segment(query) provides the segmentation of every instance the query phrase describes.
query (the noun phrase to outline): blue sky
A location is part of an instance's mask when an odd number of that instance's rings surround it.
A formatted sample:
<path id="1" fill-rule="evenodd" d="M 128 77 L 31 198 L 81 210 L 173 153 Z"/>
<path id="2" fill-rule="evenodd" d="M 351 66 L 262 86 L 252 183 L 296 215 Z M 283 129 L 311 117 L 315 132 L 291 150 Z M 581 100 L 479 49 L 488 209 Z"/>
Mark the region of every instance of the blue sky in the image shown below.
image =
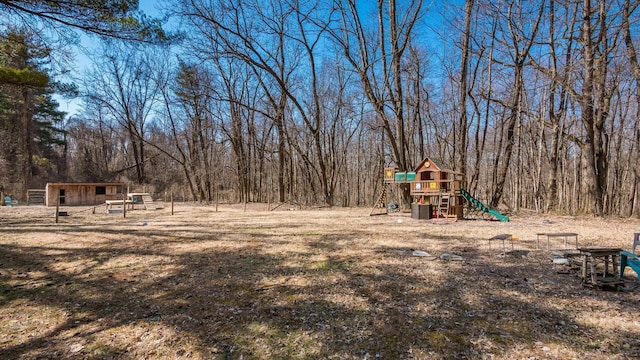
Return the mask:
<path id="1" fill-rule="evenodd" d="M 72 81 L 77 84 L 84 74 L 91 66 L 91 62 L 88 57 L 84 55 L 80 49 L 76 48 L 73 49 L 75 57 L 75 65 L 73 69 L 71 69 L 70 79 L 59 79 L 62 81 L 67 82 Z M 58 101 L 60 105 L 60 110 L 68 113 L 68 116 L 76 115 L 81 109 L 81 99 L 67 99 L 54 94 L 54 99 Z M 139 9 L 149 16 L 159 16 L 160 12 L 158 9 L 159 2 L 152 0 L 139 0 Z M 96 37 L 80 34 L 82 47 L 90 50 L 96 45 Z"/>
<path id="2" fill-rule="evenodd" d="M 461 0 L 452 0 L 451 2 L 440 0 L 434 0 L 432 1 L 426 0 L 427 10 L 426 17 L 422 20 L 420 29 L 415 30 L 416 34 L 421 38 L 420 42 L 428 48 L 430 53 L 439 56 L 447 52 L 448 43 L 437 35 L 436 32 L 448 26 L 445 19 L 443 19 L 441 11 L 444 10 L 444 4 L 459 4 Z M 74 49 L 76 58 L 74 67 L 71 71 L 71 78 L 64 79 L 60 79 L 61 81 L 68 82 L 72 81 L 79 84 L 85 72 L 91 68 L 91 60 L 85 56 L 80 49 Z M 61 110 L 67 112 L 69 116 L 77 115 L 81 108 L 81 99 L 66 99 L 59 96 L 53 96 L 59 102 Z M 139 9 L 149 16 L 156 17 L 161 15 L 160 9 L 167 4 L 153 0 L 139 0 Z M 96 37 L 84 34 L 80 34 L 81 38 L 82 47 L 90 50 L 98 44 Z M 430 76 L 438 77 L 441 75 L 431 72 Z M 362 0 L 361 4 L 368 4 L 366 0 Z"/>

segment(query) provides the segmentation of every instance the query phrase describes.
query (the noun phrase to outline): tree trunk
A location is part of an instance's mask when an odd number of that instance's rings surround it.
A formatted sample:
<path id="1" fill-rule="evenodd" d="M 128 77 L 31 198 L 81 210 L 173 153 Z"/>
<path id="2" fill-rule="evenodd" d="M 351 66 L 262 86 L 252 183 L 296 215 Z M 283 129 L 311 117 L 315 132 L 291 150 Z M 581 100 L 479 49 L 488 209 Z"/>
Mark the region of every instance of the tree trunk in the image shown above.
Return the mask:
<path id="1" fill-rule="evenodd" d="M 504 155 L 498 173 L 493 196 L 490 203 L 492 207 L 497 207 L 502 199 L 505 184 L 515 143 L 515 127 L 520 124 L 520 119 L 523 106 L 524 81 L 523 76 L 525 62 L 529 56 L 530 50 L 536 40 L 536 37 L 545 7 L 544 2 L 538 6 L 540 6 L 539 12 L 535 23 L 531 30 L 530 38 L 526 39 L 521 39 L 517 34 L 521 31 L 520 24 L 513 13 L 513 5 L 509 5 L 508 16 L 507 20 L 512 42 L 514 82 L 513 89 L 513 98 L 508 110 L 510 113 L 507 119 L 507 124 Z M 524 45 L 520 44 L 524 41 Z"/>
<path id="2" fill-rule="evenodd" d="M 465 26 L 463 35 L 462 50 L 460 69 L 460 114 L 458 130 L 459 130 L 458 143 L 456 150 L 456 154 L 458 161 L 456 165 L 458 171 L 465 174 L 461 185 L 464 189 L 466 185 L 467 151 L 468 128 L 467 111 L 467 83 L 468 61 L 470 48 L 471 24 L 472 13 L 474 4 L 474 0 L 465 0 Z"/>
<path id="3" fill-rule="evenodd" d="M 634 9 L 631 8 L 630 0 L 625 0 L 623 11 L 623 22 L 624 42 L 626 47 L 629 60 L 632 70 L 635 86 L 636 107 L 635 126 L 634 124 L 635 134 L 635 147 L 636 159 L 633 165 L 633 176 L 632 185 L 630 191 L 630 204 L 629 215 L 632 216 L 640 217 L 640 202 L 637 197 L 640 196 L 640 156 L 638 156 L 638 148 L 640 145 L 640 65 L 634 43 L 631 35 L 630 22 L 629 18 L 632 11 L 635 10 L 637 5 L 634 5 Z"/>
<path id="4" fill-rule="evenodd" d="M 596 113 L 595 100 L 595 78 L 596 74 L 595 59 L 595 45 L 592 37 L 593 31 L 591 20 L 592 13 L 591 0 L 583 0 L 583 18 L 581 34 L 581 39 L 583 60 L 582 64 L 584 77 L 582 87 L 582 92 L 580 96 L 581 116 L 582 123 L 585 128 L 587 140 L 586 145 L 586 152 L 587 160 L 586 175 L 588 183 L 588 190 L 593 202 L 592 211 L 595 216 L 602 216 L 604 213 L 604 192 L 606 185 L 601 182 L 607 177 L 604 173 L 604 165 L 602 141 L 602 132 L 601 123 L 599 118 L 601 115 Z M 602 58 L 598 61 L 605 61 Z M 599 77 L 605 74 L 598 74 Z M 607 45 L 599 44 L 601 46 Z"/>
<path id="5" fill-rule="evenodd" d="M 23 141 L 22 156 L 24 156 L 24 160 L 22 164 L 22 175 L 20 181 L 20 194 L 24 194 L 29 187 L 33 172 L 33 123 L 32 96 L 29 87 L 25 86 L 22 89 L 22 94 L 21 115 L 23 127 Z"/>
<path id="6" fill-rule="evenodd" d="M 514 95 L 512 106 L 506 125 L 507 129 L 506 131 L 505 148 L 501 164 L 497 176 L 494 193 L 491 200 L 491 207 L 497 208 L 499 205 L 502 198 L 515 142 L 514 138 L 516 125 L 519 121 L 520 113 L 520 106 L 522 91 L 522 64 L 516 64 L 515 72 Z"/>

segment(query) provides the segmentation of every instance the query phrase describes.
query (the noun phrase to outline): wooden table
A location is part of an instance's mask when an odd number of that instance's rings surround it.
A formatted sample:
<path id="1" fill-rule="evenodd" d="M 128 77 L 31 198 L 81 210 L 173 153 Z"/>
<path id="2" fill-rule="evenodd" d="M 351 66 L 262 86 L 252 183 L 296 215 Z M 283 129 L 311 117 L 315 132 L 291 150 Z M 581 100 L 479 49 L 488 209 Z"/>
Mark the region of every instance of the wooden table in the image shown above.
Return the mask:
<path id="1" fill-rule="evenodd" d="M 126 200 L 126 202 L 123 200 L 107 200 L 105 201 L 107 210 L 111 209 L 113 206 L 114 205 L 121 205 L 125 204 L 128 205 L 132 210 L 134 204 L 132 200 Z"/>
<path id="2" fill-rule="evenodd" d="M 583 258 L 582 261 L 582 284 L 596 287 L 609 286 L 616 286 L 624 284 L 619 277 L 619 259 L 621 248 L 580 248 L 579 251 Z M 603 262 L 604 267 L 601 278 L 598 276 L 597 267 L 597 261 Z M 609 269 L 609 264 L 613 265 L 610 271 Z"/>
<path id="3" fill-rule="evenodd" d="M 512 249 L 513 251 L 513 247 L 512 234 L 499 234 L 489 239 L 489 248 L 491 251 L 491 241 L 493 240 L 497 240 L 502 241 L 503 252 L 506 252 L 506 248 L 505 243 L 506 240 L 510 240 L 511 241 Z"/>
<path id="4" fill-rule="evenodd" d="M 539 249 L 539 241 L 541 236 L 546 236 L 547 240 L 547 250 L 549 250 L 549 246 L 550 238 L 557 237 L 565 238 L 564 239 L 564 249 L 567 249 L 567 240 L 570 236 L 571 237 L 575 238 L 575 242 L 576 248 L 577 250 L 578 244 L 578 234 L 576 233 L 537 233 L 536 242 L 536 249 Z"/>

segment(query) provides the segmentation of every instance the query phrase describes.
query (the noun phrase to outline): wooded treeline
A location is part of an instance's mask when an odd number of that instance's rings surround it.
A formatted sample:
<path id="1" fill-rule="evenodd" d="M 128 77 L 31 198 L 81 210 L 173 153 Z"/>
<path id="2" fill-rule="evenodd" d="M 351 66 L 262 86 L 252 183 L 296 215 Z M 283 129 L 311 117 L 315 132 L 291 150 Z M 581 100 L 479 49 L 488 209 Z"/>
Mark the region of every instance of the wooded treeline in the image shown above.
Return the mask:
<path id="1" fill-rule="evenodd" d="M 640 124 L 640 68 L 636 51 L 640 38 L 638 0 L 459 1 L 379 0 L 374 2 L 349 0 L 172 0 L 165 13 L 184 36 L 177 42 L 124 41 L 112 36 L 93 49 L 93 66 L 78 85 L 84 101 L 82 114 L 71 118 L 49 115 L 48 152 L 30 142 L 42 119 L 38 118 L 33 99 L 48 94 L 46 86 L 16 83 L 0 78 L 0 130 L 11 151 L 3 151 L 1 165 L 4 188 L 18 193 L 49 181 L 97 181 L 120 180 L 153 186 L 156 192 L 185 190 L 191 200 L 210 202 L 221 191 L 235 201 L 370 206 L 381 189 L 383 167 L 391 165 L 410 171 L 427 155 L 466 174 L 464 187 L 490 205 L 555 213 L 640 216 Z M 16 33 L 31 50 L 42 46 L 21 29 L 6 28 L 3 34 L 0 66 L 28 70 L 6 51 Z M 34 61 L 33 71 L 48 72 Z"/>

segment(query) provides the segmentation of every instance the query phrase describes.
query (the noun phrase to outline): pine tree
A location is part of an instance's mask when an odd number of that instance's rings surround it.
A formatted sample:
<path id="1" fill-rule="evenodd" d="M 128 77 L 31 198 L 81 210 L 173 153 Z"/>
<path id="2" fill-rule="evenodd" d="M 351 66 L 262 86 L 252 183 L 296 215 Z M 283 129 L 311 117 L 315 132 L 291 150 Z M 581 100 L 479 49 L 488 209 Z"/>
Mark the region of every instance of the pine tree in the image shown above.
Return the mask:
<path id="1" fill-rule="evenodd" d="M 7 0 L 0 0 L 0 20 L 6 19 L 10 23 L 23 28 L 45 28 L 63 35 L 68 34 L 69 30 L 78 30 L 88 33 L 106 37 L 147 42 L 162 43 L 170 41 L 174 36 L 166 33 L 162 28 L 161 20 L 148 17 L 138 10 L 138 0 L 81 0 L 59 1 Z"/>
<path id="2" fill-rule="evenodd" d="M 4 140 L 4 150 L 0 155 L 0 181 L 7 192 L 20 199 L 29 187 L 42 187 L 51 175 L 64 176 L 64 162 L 61 156 L 60 148 L 65 146 L 64 134 L 59 127 L 63 120 L 65 114 L 57 109 L 58 105 L 52 98 L 54 84 L 50 79 L 45 65 L 48 54 L 45 48 L 40 47 L 32 41 L 32 36 L 24 31 L 11 30 L 0 37 L 0 135 Z"/>

